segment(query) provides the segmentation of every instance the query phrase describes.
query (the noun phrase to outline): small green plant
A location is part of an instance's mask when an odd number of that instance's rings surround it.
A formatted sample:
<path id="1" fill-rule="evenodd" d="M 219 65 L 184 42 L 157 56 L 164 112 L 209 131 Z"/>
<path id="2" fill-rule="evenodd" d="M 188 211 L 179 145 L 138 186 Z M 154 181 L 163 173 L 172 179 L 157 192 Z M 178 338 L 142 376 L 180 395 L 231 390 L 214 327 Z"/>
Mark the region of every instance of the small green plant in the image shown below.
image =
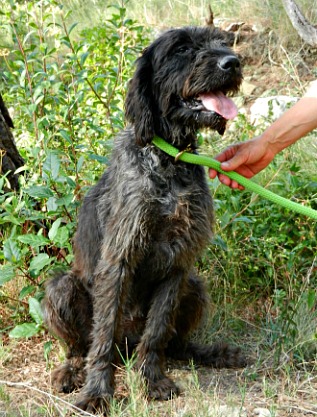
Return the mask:
<path id="1" fill-rule="evenodd" d="M 29 297 L 28 301 L 29 307 L 29 315 L 33 321 L 29 323 L 24 323 L 15 327 L 9 334 L 10 337 L 17 338 L 23 337 L 24 338 L 32 337 L 33 336 L 43 329 L 43 317 L 40 302 L 35 298 Z"/>

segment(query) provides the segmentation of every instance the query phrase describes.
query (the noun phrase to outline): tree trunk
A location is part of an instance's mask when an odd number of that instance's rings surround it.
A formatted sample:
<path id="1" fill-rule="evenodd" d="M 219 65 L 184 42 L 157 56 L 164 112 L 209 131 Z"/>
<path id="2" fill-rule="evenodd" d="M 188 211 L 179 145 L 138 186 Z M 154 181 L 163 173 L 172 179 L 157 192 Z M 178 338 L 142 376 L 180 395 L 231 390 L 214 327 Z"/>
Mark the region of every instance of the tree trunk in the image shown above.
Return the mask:
<path id="1" fill-rule="evenodd" d="M 18 174 L 14 174 L 15 170 L 20 167 L 24 165 L 24 161 L 19 153 L 15 144 L 14 138 L 11 132 L 10 128 L 14 128 L 12 120 L 0 94 L 0 174 L 4 175 L 4 174 L 8 173 L 7 177 L 10 183 L 12 189 L 18 190 L 19 186 L 18 179 Z"/>
<path id="2" fill-rule="evenodd" d="M 284 7 L 289 18 L 293 26 L 299 35 L 304 41 L 306 43 L 314 47 L 317 47 L 317 29 L 312 25 L 308 21 L 302 13 L 298 6 L 294 0 L 282 0 Z"/>

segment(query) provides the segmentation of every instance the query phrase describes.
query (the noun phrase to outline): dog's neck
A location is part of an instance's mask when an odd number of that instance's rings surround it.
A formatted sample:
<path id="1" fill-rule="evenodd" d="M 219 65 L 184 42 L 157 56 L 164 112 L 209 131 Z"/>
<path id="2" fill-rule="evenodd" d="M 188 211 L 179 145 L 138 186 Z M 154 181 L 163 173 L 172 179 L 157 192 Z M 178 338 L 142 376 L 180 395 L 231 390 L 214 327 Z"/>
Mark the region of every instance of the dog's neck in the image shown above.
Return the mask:
<path id="1" fill-rule="evenodd" d="M 168 146 L 169 144 L 162 138 L 156 135 L 155 134 L 152 144 L 153 144 L 159 149 L 165 153 L 168 157 L 172 156 L 173 158 L 175 163 L 177 163 L 180 158 L 185 152 L 188 153 L 197 153 L 196 150 L 198 146 L 198 140 L 199 139 L 195 140 L 195 146 L 192 146 L 190 143 L 186 148 L 182 149 L 177 148 L 179 151 L 175 156 L 170 154 L 171 153 L 167 150 Z M 167 148 L 165 148 L 164 147 L 165 146 L 167 147 Z M 160 141 L 157 143 L 155 142 Z M 164 145 L 163 147 L 161 146 L 162 145 Z M 158 144 L 161 143 L 160 145 Z"/>
<path id="2" fill-rule="evenodd" d="M 155 135 L 163 139 L 168 143 L 169 143 L 175 147 L 181 152 L 186 150 L 192 152 L 196 150 L 199 146 L 199 141 L 197 135 L 193 134 L 187 135 L 164 135 L 159 134 Z"/>

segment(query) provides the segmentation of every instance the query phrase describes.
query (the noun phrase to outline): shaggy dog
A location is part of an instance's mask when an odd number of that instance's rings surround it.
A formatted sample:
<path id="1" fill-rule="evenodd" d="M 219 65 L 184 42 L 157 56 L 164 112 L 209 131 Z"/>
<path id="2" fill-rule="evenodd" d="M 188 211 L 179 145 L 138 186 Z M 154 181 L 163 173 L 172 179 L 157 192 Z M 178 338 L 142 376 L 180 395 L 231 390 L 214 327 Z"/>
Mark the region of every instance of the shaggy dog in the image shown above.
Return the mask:
<path id="1" fill-rule="evenodd" d="M 210 128 L 223 134 L 227 120 L 236 116 L 236 108 L 227 95 L 237 91 L 242 80 L 240 60 L 226 45 L 226 36 L 222 31 L 208 28 L 186 27 L 167 31 L 151 44 L 137 61 L 135 73 L 130 83 L 126 101 L 126 117 L 130 124 L 116 139 L 110 164 L 100 180 L 87 194 L 80 212 L 78 227 L 74 243 L 75 261 L 71 271 L 52 279 L 47 285 L 44 303 L 45 316 L 48 327 L 66 343 L 68 350 L 66 362 L 54 372 L 53 379 L 60 391 L 68 392 L 83 385 L 77 406 L 88 411 L 106 411 L 114 390 L 114 372 L 119 350 L 136 350 L 138 366 L 146 382 L 149 398 L 167 399 L 179 392 L 178 387 L 164 372 L 165 357 L 185 360 L 192 359 L 197 363 L 217 367 L 234 367 L 243 365 L 244 360 L 238 349 L 222 344 L 202 346 L 189 341 L 189 335 L 201 322 L 207 298 L 203 283 L 195 274 L 194 263 L 212 237 L 213 204 L 202 167 L 176 161 L 151 144 L 153 137 L 158 135 L 181 150 L 197 151 L 197 129 Z"/>

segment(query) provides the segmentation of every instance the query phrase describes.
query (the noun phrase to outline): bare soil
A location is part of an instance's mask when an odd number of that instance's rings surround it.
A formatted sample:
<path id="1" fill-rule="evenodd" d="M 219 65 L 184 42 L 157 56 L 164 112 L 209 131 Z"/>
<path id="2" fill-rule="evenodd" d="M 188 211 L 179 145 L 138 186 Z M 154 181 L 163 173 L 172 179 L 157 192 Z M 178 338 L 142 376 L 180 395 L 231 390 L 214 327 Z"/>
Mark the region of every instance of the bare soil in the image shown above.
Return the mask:
<path id="1" fill-rule="evenodd" d="M 288 375 L 284 370 L 262 369 L 254 365 L 242 370 L 217 370 L 203 367 L 199 367 L 194 370 L 188 365 L 172 362 L 169 366 L 169 373 L 172 378 L 179 383 L 182 389 L 181 396 L 168 402 L 157 402 L 151 404 L 153 415 L 172 416 L 207 415 L 235 417 L 262 416 L 296 417 L 317 415 L 316 395 L 317 391 L 317 374 L 308 374 L 304 371 L 292 371 Z M 50 369 L 58 365 L 62 352 L 58 343 L 54 340 L 54 348 L 47 363 L 44 357 L 44 343 L 50 339 L 48 335 L 21 341 L 4 339 L 4 347 L 8 357 L 2 357 L 2 366 L 0 372 L 0 416 L 12 417 L 17 416 L 54 416 L 67 415 L 78 393 L 66 394 L 56 393 L 52 388 L 50 382 Z M 125 370 L 118 370 L 116 394 L 118 400 L 129 397 L 130 388 L 127 384 Z M 148 407 L 145 398 L 138 401 L 144 401 L 144 407 Z"/>

